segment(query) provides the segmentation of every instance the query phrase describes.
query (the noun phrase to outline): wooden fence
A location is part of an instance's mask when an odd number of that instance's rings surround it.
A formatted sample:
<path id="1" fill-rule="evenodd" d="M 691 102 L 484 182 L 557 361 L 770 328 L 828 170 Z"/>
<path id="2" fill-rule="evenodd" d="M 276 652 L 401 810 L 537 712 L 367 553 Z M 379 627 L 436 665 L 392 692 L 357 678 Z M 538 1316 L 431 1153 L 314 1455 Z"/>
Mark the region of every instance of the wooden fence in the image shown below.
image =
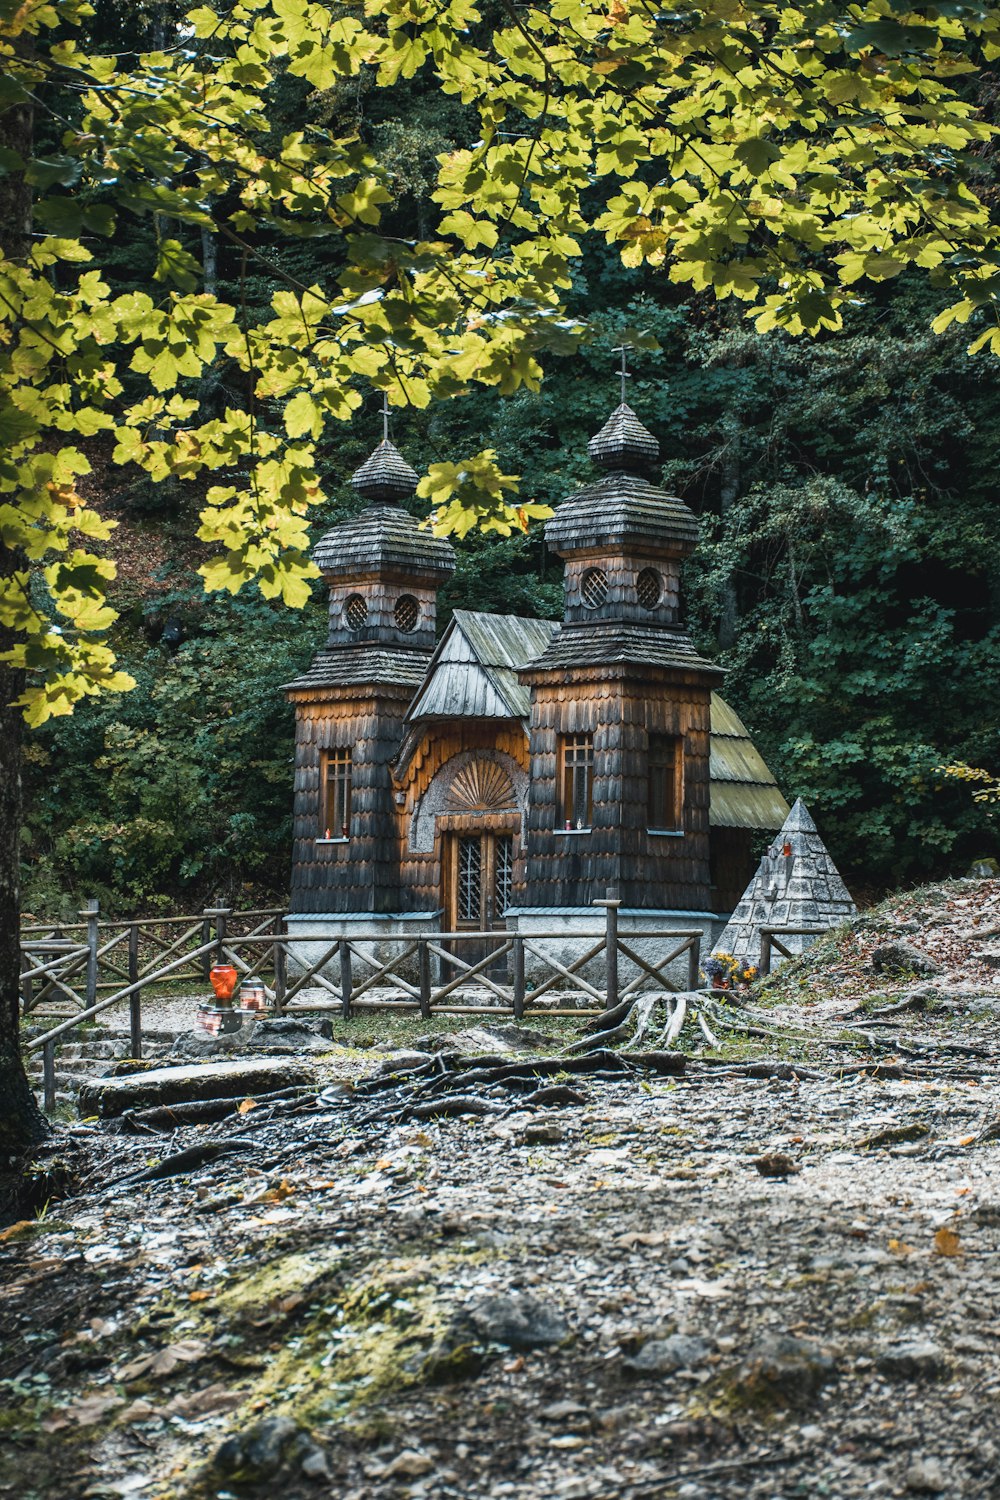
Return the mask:
<path id="1" fill-rule="evenodd" d="M 101 924 L 96 903 L 90 903 L 81 922 L 60 928 L 31 926 L 22 933 L 22 1006 L 27 1015 L 57 997 L 68 1014 L 27 1043 L 27 1052 L 42 1051 L 46 1109 L 55 1104 L 55 1047 L 81 1025 L 127 999 L 130 1019 L 130 1056 L 141 1059 L 143 1042 L 142 993 L 180 979 L 194 979 L 205 988 L 212 963 L 229 962 L 242 974 L 262 977 L 272 1011 L 335 1008 L 346 1019 L 364 1011 L 415 1012 L 428 1019 L 435 1014 L 512 1016 L 517 1021 L 546 998 L 545 1015 L 594 1015 L 650 988 L 673 993 L 679 988 L 667 974 L 672 964 L 685 960 L 687 990 L 699 988 L 701 929 L 619 933 L 617 899 L 593 903 L 604 912 L 600 931 L 572 934 L 573 956 L 566 958 L 567 930 L 522 933 L 435 932 L 402 939 L 374 931 L 328 941 L 285 934 L 281 912 L 209 909 L 196 917 Z M 558 990 L 569 991 L 567 1008 L 552 1007 Z M 599 980 L 583 971 L 596 962 L 603 967 Z M 622 959 L 634 972 L 622 982 Z M 322 1000 L 307 997 L 306 992 L 321 992 Z M 558 942 L 563 958 L 550 951 Z"/>
<path id="2" fill-rule="evenodd" d="M 819 936 L 830 929 L 818 926 L 785 927 L 779 926 L 763 926 L 760 930 L 760 943 L 759 976 L 764 977 L 771 973 L 773 954 L 776 951 L 787 959 L 797 958 L 799 954 L 789 949 L 781 939 L 793 936 Z"/>

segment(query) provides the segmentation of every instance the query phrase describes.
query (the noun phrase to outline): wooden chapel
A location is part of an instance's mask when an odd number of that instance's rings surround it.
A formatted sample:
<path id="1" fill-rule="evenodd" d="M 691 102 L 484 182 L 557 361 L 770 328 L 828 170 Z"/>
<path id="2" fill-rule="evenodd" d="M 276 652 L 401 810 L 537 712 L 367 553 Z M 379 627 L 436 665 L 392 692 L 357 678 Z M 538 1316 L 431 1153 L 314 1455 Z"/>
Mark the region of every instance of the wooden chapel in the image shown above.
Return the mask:
<path id="1" fill-rule="evenodd" d="M 690 509 L 655 483 L 659 445 L 624 400 L 588 445 L 598 476 L 561 502 L 545 530 L 547 544 L 566 562 L 563 622 L 457 610 L 439 641 L 436 636 L 436 594 L 455 566 L 453 548 L 421 527 L 402 504 L 416 489 L 417 475 L 386 437 L 351 480 L 367 507 L 323 536 L 313 555 L 330 589 L 329 637 L 306 672 L 286 688 L 296 714 L 294 837 L 290 933 L 326 939 L 363 930 L 390 938 L 425 931 L 530 930 L 559 919 L 567 929 L 593 923 L 593 901 L 615 889 L 625 929 L 702 926 L 709 944 L 740 896 L 754 867 L 753 831 L 780 829 L 789 807 L 738 717 L 717 693 L 723 671 L 697 653 L 680 619 L 680 567 L 697 542 L 699 524 Z"/>

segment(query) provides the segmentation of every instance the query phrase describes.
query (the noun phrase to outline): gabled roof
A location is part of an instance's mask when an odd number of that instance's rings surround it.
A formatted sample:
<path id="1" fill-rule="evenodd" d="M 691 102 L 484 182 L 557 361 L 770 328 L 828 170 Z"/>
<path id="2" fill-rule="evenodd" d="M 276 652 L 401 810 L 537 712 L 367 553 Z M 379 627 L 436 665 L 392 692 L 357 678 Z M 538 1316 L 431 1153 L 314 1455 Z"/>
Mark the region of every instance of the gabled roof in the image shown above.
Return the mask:
<path id="1" fill-rule="evenodd" d="M 456 610 L 431 660 L 423 682 L 408 710 L 407 720 L 466 717 L 527 719 L 530 711 L 530 691 L 517 680 L 516 669 L 541 656 L 558 627 L 555 622 L 523 617 Z"/>

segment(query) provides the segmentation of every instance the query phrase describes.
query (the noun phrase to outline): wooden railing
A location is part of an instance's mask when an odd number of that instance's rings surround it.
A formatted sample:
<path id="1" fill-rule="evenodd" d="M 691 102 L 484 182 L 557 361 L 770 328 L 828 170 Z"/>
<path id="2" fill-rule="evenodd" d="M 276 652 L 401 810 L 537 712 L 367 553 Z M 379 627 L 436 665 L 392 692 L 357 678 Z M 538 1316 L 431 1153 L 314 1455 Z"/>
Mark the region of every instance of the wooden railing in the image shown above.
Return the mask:
<path id="1" fill-rule="evenodd" d="M 204 985 L 211 966 L 223 952 L 227 941 L 258 935 L 268 928 L 275 937 L 283 935 L 283 910 L 275 909 L 235 912 L 228 908 L 209 908 L 195 915 L 102 922 L 96 900 L 79 913 L 79 923 L 28 923 L 21 928 L 22 969 L 20 978 L 22 1010 L 26 1015 L 47 1003 L 62 1001 L 81 1010 L 92 1008 L 102 993 L 120 992 L 122 985 L 152 987 L 187 979 Z M 179 954 L 182 962 L 168 967 L 169 960 Z M 264 950 L 263 961 L 268 962 L 271 956 Z"/>
<path id="2" fill-rule="evenodd" d="M 131 1057 L 142 1058 L 142 992 L 180 978 L 195 978 L 204 985 L 212 963 L 229 962 L 242 974 L 261 976 L 272 1011 L 328 1009 L 335 1005 L 345 1020 L 363 1011 L 411 1011 L 427 1019 L 436 1014 L 512 1016 L 519 1021 L 546 996 L 545 1015 L 594 1015 L 650 988 L 675 993 L 679 987 L 668 976 L 669 967 L 686 957 L 686 989 L 699 987 L 701 929 L 619 933 L 617 899 L 593 903 L 604 911 L 603 928 L 590 932 L 431 932 L 404 939 L 375 931 L 325 940 L 284 933 L 281 912 L 211 909 L 194 918 L 172 918 L 160 922 L 100 923 L 95 902 L 82 914 L 86 921 L 62 929 L 31 927 L 23 935 L 22 1003 L 26 1014 L 37 1010 L 44 997 L 54 995 L 81 1007 L 26 1043 L 27 1052 L 42 1051 L 45 1108 L 55 1105 L 55 1047 L 79 1026 L 127 999 L 129 1005 Z M 561 1011 L 550 1003 L 558 989 L 569 989 L 574 1004 Z M 169 926 L 183 929 L 172 941 L 142 929 Z M 619 982 L 622 958 L 636 970 L 624 985 Z M 128 968 L 107 957 L 125 944 Z M 599 960 L 604 964 L 600 981 L 582 971 Z M 636 950 L 638 944 L 657 949 L 652 960 Z M 75 991 L 68 981 L 83 974 L 83 988 Z M 306 992 L 321 992 L 322 1000 L 307 999 Z M 559 942 L 561 957 L 545 946 Z M 66 935 L 82 931 L 84 940 Z"/>
<path id="3" fill-rule="evenodd" d="M 774 950 L 789 960 L 801 955 L 789 949 L 783 942 L 783 938 L 795 936 L 819 936 L 830 929 L 817 926 L 786 927 L 780 926 L 764 926 L 760 929 L 761 937 L 760 944 L 759 975 L 763 977 L 770 975 Z"/>

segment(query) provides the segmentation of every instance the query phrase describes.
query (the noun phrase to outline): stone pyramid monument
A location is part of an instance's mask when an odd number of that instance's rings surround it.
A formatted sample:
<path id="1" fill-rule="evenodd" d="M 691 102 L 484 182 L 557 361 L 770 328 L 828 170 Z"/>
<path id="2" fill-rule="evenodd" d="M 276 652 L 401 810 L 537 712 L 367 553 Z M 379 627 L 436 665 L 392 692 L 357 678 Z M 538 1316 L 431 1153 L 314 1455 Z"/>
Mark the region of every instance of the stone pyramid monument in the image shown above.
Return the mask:
<path id="1" fill-rule="evenodd" d="M 826 848 L 801 797 L 795 803 L 774 842 L 762 858 L 757 871 L 738 904 L 714 951 L 726 952 L 755 965 L 759 959 L 761 926 L 833 928 L 856 913 L 856 907 Z M 805 935 L 781 939 L 791 952 L 800 952 L 815 939 Z M 782 961 L 775 952 L 774 963 Z"/>

